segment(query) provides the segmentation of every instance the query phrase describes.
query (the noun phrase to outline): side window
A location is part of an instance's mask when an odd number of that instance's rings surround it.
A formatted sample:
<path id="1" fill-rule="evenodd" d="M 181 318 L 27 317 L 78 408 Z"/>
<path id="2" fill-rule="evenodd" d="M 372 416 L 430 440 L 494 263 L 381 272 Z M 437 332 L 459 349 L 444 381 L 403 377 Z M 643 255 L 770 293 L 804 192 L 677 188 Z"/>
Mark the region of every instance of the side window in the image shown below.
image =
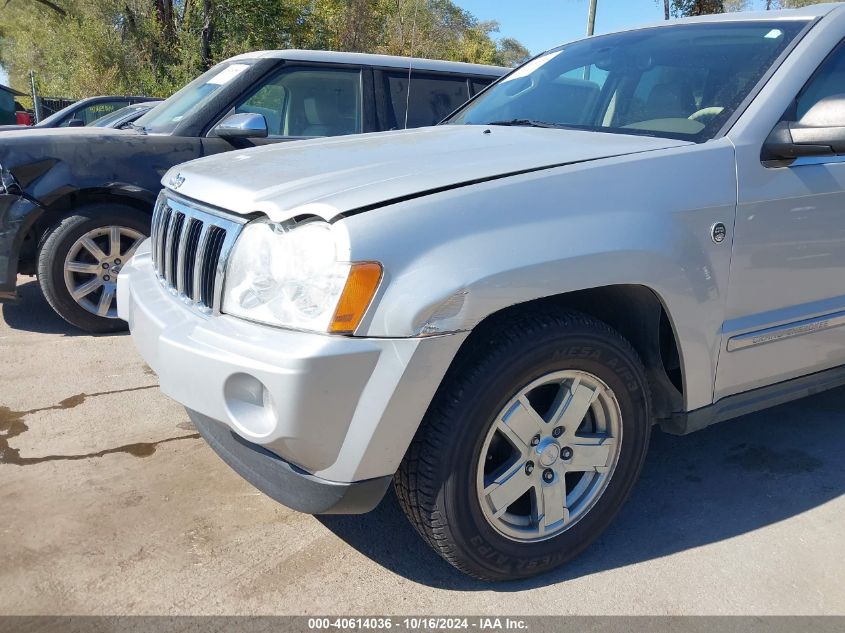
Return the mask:
<path id="1" fill-rule="evenodd" d="M 362 128 L 361 71 L 356 69 L 323 69 L 299 67 L 287 69 L 271 78 L 234 109 L 236 113 L 252 112 L 264 115 L 270 136 L 305 137 L 335 136 L 360 133 Z"/>
<path id="2" fill-rule="evenodd" d="M 794 121 L 800 120 L 808 110 L 823 98 L 835 95 L 845 94 L 845 44 L 840 44 L 837 48 L 821 65 L 815 74 L 801 92 L 796 100 L 796 109 Z"/>
<path id="3" fill-rule="evenodd" d="M 86 125 L 129 104 L 128 100 L 121 100 L 119 101 L 106 101 L 93 104 L 78 111 L 69 119 L 63 122 L 61 126 L 65 127 L 69 126 L 72 120 L 82 121 L 83 124 Z"/>
<path id="4" fill-rule="evenodd" d="M 388 91 L 397 129 L 405 128 L 406 103 L 409 103 L 407 121 L 408 128 L 413 128 L 437 124 L 469 99 L 468 89 L 466 79 L 457 77 L 442 77 L 417 73 L 411 74 L 411 85 L 410 98 L 408 94 L 408 74 L 399 72 L 386 73 Z"/>

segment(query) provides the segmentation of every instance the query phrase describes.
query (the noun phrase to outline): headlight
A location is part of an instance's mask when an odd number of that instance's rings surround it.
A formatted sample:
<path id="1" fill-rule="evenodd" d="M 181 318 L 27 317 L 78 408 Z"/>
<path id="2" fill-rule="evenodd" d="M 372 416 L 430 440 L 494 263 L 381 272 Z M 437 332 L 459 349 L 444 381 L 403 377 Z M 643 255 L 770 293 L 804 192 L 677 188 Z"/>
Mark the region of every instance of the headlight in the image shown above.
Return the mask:
<path id="1" fill-rule="evenodd" d="M 340 257 L 338 240 L 333 226 L 318 219 L 290 226 L 262 220 L 247 224 L 239 236 L 229 259 L 225 283 L 222 310 L 227 314 L 272 325 L 319 332 L 350 333 L 355 330 L 374 295 L 381 277 L 381 265 L 373 262 L 347 263 Z"/>

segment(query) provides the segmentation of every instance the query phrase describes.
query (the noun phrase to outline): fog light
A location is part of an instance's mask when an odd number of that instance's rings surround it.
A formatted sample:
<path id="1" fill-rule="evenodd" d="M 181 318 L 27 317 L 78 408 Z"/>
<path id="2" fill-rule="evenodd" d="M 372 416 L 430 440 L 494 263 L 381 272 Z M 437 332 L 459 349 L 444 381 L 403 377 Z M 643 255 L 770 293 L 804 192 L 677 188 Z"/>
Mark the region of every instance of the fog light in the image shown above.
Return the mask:
<path id="1" fill-rule="evenodd" d="M 276 426 L 276 414 L 270 393 L 264 384 L 256 378 L 247 374 L 239 373 L 229 377 L 224 386 L 224 397 L 231 420 L 235 426 L 245 434 L 254 438 L 260 438 L 268 436 Z"/>

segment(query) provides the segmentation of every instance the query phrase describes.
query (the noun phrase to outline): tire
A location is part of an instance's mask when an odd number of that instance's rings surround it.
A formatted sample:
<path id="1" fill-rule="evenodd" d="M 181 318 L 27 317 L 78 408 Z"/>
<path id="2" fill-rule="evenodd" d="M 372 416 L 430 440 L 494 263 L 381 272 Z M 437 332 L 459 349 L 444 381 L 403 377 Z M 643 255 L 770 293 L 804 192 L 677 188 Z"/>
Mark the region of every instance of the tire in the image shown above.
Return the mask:
<path id="1" fill-rule="evenodd" d="M 609 525 L 626 500 L 638 478 L 647 450 L 650 434 L 650 395 L 643 365 L 633 347 L 609 326 L 584 314 L 537 312 L 519 314 L 474 334 L 447 373 L 394 479 L 399 503 L 419 534 L 450 564 L 473 577 L 491 582 L 536 576 L 564 564 L 587 548 Z M 509 499 L 527 483 L 527 493 L 511 504 Z M 564 413 L 557 427 L 549 423 L 555 411 Z M 569 509 L 559 509 L 555 501 L 560 498 Z M 528 440 L 534 423 L 540 430 Z M 577 416 L 589 406 L 582 419 Z M 538 499 L 543 501 L 542 517 Z"/>
<path id="2" fill-rule="evenodd" d="M 50 230 L 39 251 L 37 268 L 39 284 L 47 301 L 56 313 L 73 326 L 90 333 L 107 333 L 125 330 L 128 325 L 117 317 L 114 293 L 118 272 L 134 251 L 149 234 L 150 218 L 136 209 L 127 205 L 107 203 L 81 206 L 65 217 Z M 117 250 L 113 250 L 112 228 L 117 230 Z M 74 298 L 71 288 L 88 293 Z M 81 242 L 86 237 L 90 238 L 91 248 Z"/>

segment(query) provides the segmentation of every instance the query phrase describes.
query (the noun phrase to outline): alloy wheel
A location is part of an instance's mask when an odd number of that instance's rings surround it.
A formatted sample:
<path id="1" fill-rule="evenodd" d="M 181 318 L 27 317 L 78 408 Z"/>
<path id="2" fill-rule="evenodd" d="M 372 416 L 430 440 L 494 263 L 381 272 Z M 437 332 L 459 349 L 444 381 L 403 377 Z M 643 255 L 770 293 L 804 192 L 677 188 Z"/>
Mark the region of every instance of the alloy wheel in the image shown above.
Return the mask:
<path id="1" fill-rule="evenodd" d="M 581 371 L 561 371 L 547 374 L 521 389 L 496 417 L 483 443 L 477 469 L 477 495 L 485 519 L 501 535 L 521 543 L 550 539 L 569 529 L 586 515 L 607 488 L 619 458 L 622 439 L 622 418 L 619 404 L 611 389 L 595 375 Z"/>
<path id="2" fill-rule="evenodd" d="M 96 228 L 86 233 L 74 242 L 67 254 L 64 264 L 64 278 L 67 289 L 74 301 L 90 313 L 107 318 L 117 318 L 117 311 L 115 299 L 117 279 L 121 269 L 147 236 L 131 228 L 116 225 Z"/>

